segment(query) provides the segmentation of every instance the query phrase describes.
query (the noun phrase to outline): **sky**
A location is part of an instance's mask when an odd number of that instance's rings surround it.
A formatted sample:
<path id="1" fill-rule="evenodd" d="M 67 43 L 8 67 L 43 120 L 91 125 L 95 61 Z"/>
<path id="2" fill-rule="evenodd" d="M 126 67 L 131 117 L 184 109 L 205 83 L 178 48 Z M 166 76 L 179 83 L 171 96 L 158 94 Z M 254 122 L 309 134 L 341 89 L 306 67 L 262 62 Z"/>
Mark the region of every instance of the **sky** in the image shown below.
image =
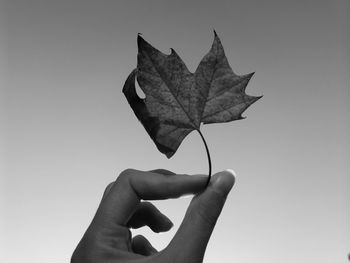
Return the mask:
<path id="1" fill-rule="evenodd" d="M 178 1 L 11 0 L 0 3 L 0 225 L 0 261 L 9 263 L 22 262 L 68 262 L 73 251 L 92 219 L 107 184 L 115 180 L 121 171 L 128 168 L 147 170 L 162 168 L 186 174 L 207 173 L 208 167 L 204 146 L 197 132 L 188 135 L 172 158 L 168 159 L 160 153 L 132 112 L 121 90 L 128 75 L 136 67 L 137 47 L 136 38 L 139 33 L 156 48 L 168 55 L 173 47 L 193 73 L 212 43 L 215 29 L 221 40 L 231 67 L 238 74 L 256 73 L 247 86 L 247 94 L 263 97 L 245 112 L 246 119 L 222 124 L 202 125 L 201 129 L 210 149 L 214 172 L 230 168 L 235 170 L 238 176 L 208 246 L 204 262 L 219 262 L 320 263 L 345 263 L 350 249 L 350 103 L 350 48 L 350 1 L 302 0 Z M 153 202 L 172 219 L 175 225 L 169 233 L 155 234 L 146 228 L 134 232 L 145 234 L 156 248 L 161 249 L 170 241 L 183 217 L 191 198 Z"/>

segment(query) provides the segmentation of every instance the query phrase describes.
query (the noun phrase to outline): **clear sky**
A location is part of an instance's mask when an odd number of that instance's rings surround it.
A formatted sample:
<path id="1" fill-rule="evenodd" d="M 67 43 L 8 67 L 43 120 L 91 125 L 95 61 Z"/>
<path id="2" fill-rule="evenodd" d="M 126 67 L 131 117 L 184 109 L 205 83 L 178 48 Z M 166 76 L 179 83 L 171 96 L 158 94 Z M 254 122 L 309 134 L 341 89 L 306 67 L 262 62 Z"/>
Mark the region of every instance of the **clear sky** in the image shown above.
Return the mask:
<path id="1" fill-rule="evenodd" d="M 212 45 L 214 28 L 220 37 L 230 64 L 237 74 L 256 73 L 247 87 L 247 94 L 265 96 L 245 112 L 247 119 L 224 124 L 205 125 L 201 128 L 211 151 L 214 171 L 230 168 L 237 172 L 238 178 L 209 244 L 204 263 L 219 262 L 320 263 L 345 263 L 350 249 L 350 103 L 350 30 L 350 2 L 345 0 L 333 1 L 316 0 L 172 1 L 11 0 L 1 2 L 0 13 L 0 108 L 0 174 L 0 261 L 8 263 L 27 262 L 68 262 L 72 252 L 91 220 L 106 185 L 115 179 L 122 169 L 133 168 L 144 170 L 163 168 L 180 173 L 206 173 L 208 168 L 204 147 L 198 134 L 192 133 L 186 138 L 173 158 L 168 159 L 160 153 L 134 115 L 121 91 L 127 76 L 136 65 L 137 46 L 135 39 L 140 31 L 146 40 L 166 54 L 174 47 L 192 72 Z M 190 199 L 155 202 L 175 223 L 174 229 L 166 234 L 152 234 L 148 229 L 137 231 L 144 233 L 158 250 L 165 247 L 179 225 Z"/>

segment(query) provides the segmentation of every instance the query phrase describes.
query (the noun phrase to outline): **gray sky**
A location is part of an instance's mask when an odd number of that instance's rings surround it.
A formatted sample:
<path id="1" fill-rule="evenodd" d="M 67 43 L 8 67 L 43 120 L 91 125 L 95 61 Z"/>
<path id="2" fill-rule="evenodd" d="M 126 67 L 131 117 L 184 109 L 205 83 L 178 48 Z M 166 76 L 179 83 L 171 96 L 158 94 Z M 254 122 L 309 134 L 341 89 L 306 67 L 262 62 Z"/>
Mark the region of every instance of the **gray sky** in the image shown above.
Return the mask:
<path id="1" fill-rule="evenodd" d="M 214 28 L 220 37 L 230 64 L 237 74 L 256 73 L 247 87 L 247 94 L 265 96 L 245 112 L 246 120 L 222 124 L 205 125 L 201 128 L 211 151 L 214 171 L 230 168 L 237 172 L 238 180 L 228 200 L 208 247 L 204 263 L 214 262 L 219 256 L 221 262 L 320 263 L 347 262 L 346 256 L 350 251 L 349 171 L 350 143 L 349 91 L 350 45 L 350 5 L 348 1 L 271 1 L 75 1 L 14 0 L 1 2 L 0 15 L 1 101 L 1 148 L 0 219 L 0 246 L 6 248 L 0 257 L 2 262 L 68 262 L 71 254 L 93 216 L 105 186 L 123 170 L 130 167 L 143 170 L 163 168 L 180 173 L 207 173 L 207 162 L 204 147 L 197 133 L 192 133 L 186 138 L 173 158 L 169 159 L 159 153 L 128 105 L 121 91 L 127 76 L 136 65 L 137 46 L 135 39 L 140 31 L 146 40 L 166 54 L 174 47 L 192 72 L 212 45 Z M 167 234 L 153 234 L 147 229 L 141 230 L 158 249 L 165 247 L 179 225 L 190 199 L 155 202 L 160 209 L 174 220 L 175 228 Z"/>

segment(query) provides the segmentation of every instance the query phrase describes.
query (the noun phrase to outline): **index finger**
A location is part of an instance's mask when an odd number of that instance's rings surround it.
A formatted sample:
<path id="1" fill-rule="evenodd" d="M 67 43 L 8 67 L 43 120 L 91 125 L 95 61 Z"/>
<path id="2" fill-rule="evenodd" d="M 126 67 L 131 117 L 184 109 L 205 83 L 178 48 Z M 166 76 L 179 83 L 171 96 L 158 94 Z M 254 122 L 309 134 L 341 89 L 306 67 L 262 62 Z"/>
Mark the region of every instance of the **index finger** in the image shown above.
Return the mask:
<path id="1" fill-rule="evenodd" d="M 160 200 L 172 198 L 177 198 L 183 195 L 198 193 L 203 190 L 205 185 L 207 176 L 201 175 L 195 175 L 191 176 L 182 174 L 176 174 L 169 176 L 154 172 L 147 172 L 131 169 L 127 169 L 121 173 L 101 203 L 95 216 L 94 220 L 105 226 L 112 224 L 123 225 L 125 226 L 134 212 L 141 199 L 146 200 Z"/>

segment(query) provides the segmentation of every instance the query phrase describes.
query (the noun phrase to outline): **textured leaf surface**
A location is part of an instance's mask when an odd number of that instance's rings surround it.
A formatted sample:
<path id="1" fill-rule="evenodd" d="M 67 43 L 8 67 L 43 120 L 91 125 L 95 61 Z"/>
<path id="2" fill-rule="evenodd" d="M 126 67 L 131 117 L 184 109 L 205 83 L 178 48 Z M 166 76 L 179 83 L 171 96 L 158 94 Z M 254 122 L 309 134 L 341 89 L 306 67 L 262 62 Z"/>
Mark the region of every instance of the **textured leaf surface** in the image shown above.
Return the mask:
<path id="1" fill-rule="evenodd" d="M 191 131 L 200 129 L 200 124 L 227 122 L 235 120 L 242 119 L 242 113 L 253 103 L 261 97 L 250 96 L 245 93 L 246 86 L 254 73 L 240 76 L 235 74 L 229 65 L 220 40 L 215 32 L 214 41 L 210 50 L 201 61 L 195 73 L 191 73 L 176 52 L 171 48 L 171 55 L 164 54 L 149 44 L 139 34 L 138 39 L 138 68 L 131 72 L 124 85 L 123 91 L 136 116 L 141 122 L 159 150 L 169 158 L 174 154 L 183 140 Z M 135 78 L 146 96 L 143 100 L 137 95 L 135 85 Z"/>

